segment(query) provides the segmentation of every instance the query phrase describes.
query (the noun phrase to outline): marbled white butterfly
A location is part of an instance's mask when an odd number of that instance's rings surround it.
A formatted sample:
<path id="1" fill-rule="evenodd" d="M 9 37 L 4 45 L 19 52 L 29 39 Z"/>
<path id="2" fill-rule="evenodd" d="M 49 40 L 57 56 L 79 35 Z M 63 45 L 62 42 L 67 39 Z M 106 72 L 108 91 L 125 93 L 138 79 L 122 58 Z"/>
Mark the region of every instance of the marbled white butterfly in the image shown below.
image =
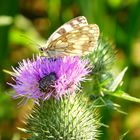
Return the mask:
<path id="1" fill-rule="evenodd" d="M 67 22 L 56 30 L 49 38 L 48 40 L 40 49 L 44 54 L 45 56 L 52 57 L 60 57 L 69 55 L 70 56 L 84 55 L 89 53 L 93 51 L 93 50 L 97 45 L 97 43 L 99 35 L 99 27 L 95 24 L 89 24 L 84 16 L 79 16 Z"/>

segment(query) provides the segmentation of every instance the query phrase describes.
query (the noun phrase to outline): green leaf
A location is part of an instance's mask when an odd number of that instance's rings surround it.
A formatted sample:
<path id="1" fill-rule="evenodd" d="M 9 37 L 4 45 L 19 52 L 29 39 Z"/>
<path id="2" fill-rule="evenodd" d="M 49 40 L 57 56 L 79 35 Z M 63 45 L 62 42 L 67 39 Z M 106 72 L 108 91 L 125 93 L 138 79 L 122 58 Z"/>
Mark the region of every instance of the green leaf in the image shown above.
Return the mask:
<path id="1" fill-rule="evenodd" d="M 135 97 L 133 97 L 121 90 L 117 90 L 114 92 L 104 89 L 103 88 L 103 92 L 106 94 L 120 98 L 134 102 L 140 103 L 140 99 L 139 99 Z"/>
<path id="2" fill-rule="evenodd" d="M 135 102 L 140 103 L 140 99 L 139 99 L 135 97 L 133 97 L 123 91 L 119 90 L 114 93 L 113 94 L 114 96 L 127 100 Z"/>
<path id="3" fill-rule="evenodd" d="M 124 70 L 120 73 L 119 74 L 116 78 L 112 84 L 110 88 L 111 91 L 114 92 L 120 84 L 121 83 L 125 73 L 127 69 L 127 68 L 128 67 L 124 68 Z"/>

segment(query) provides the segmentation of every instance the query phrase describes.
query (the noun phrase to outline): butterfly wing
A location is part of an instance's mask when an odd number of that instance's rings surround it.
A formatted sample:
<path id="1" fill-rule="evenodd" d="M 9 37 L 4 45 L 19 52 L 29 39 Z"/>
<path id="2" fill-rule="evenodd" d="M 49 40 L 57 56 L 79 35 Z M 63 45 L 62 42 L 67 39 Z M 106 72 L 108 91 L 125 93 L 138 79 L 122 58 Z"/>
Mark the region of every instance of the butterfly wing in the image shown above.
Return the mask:
<path id="1" fill-rule="evenodd" d="M 49 37 L 48 42 L 51 42 L 58 38 L 62 35 L 66 33 L 71 32 L 71 31 L 81 27 L 84 26 L 88 25 L 88 23 L 85 17 L 84 16 L 80 16 L 78 17 L 77 17 L 73 19 L 72 19 L 61 26 Z"/>
<path id="2" fill-rule="evenodd" d="M 83 26 L 75 29 L 71 31 L 61 35 L 61 36 L 54 40 L 49 43 L 47 48 L 46 49 L 46 50 L 49 55 L 49 56 L 54 57 L 62 56 L 67 55 L 73 56 L 78 55 L 84 55 L 89 53 L 93 51 L 93 50 L 95 46 L 96 48 L 99 35 L 99 27 L 95 24 L 88 24 L 90 25 Z"/>

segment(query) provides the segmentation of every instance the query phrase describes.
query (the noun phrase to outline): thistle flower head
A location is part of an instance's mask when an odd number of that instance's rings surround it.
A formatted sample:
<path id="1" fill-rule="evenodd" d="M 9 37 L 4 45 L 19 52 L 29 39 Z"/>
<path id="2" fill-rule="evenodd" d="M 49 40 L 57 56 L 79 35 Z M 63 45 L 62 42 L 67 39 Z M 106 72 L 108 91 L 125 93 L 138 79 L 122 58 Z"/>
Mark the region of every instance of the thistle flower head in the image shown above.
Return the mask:
<path id="1" fill-rule="evenodd" d="M 37 57 L 32 59 L 32 60 L 27 59 L 22 61 L 17 68 L 13 68 L 14 74 L 12 75 L 15 82 L 15 84 L 9 84 L 16 90 L 16 94 L 13 96 L 16 98 L 23 97 L 36 99 L 34 100 L 37 101 L 40 99 L 45 100 L 50 98 L 51 97 L 55 97 L 53 98 L 58 99 L 67 94 L 72 94 L 76 92 L 76 90 L 79 90 L 80 86 L 80 82 L 84 80 L 86 75 L 90 72 L 90 68 L 89 64 L 87 60 L 82 60 L 78 57 L 71 57 L 67 56 L 62 58 L 53 59 L 44 57 L 37 56 Z"/>

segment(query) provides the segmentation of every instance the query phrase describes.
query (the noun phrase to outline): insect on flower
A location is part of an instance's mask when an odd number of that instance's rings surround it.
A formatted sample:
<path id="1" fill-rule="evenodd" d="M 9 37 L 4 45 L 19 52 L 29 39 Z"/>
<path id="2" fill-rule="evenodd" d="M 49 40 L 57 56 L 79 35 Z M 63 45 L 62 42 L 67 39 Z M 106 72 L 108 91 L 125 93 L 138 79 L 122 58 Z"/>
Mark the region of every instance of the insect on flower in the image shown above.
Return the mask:
<path id="1" fill-rule="evenodd" d="M 49 92 L 55 88 L 50 86 L 53 85 L 57 78 L 55 72 L 51 72 L 50 74 L 45 76 L 40 80 L 39 81 L 39 87 L 40 91 L 48 93 Z"/>
<path id="2" fill-rule="evenodd" d="M 97 43 L 99 35 L 99 29 L 98 25 L 94 24 L 89 24 L 84 16 L 79 16 L 69 21 L 57 29 L 49 38 L 46 43 L 40 49 L 40 50 L 45 56 L 52 57 L 70 56 L 72 56 L 79 55 L 77 56 L 85 55 L 93 51 L 93 50 L 97 45 Z"/>

